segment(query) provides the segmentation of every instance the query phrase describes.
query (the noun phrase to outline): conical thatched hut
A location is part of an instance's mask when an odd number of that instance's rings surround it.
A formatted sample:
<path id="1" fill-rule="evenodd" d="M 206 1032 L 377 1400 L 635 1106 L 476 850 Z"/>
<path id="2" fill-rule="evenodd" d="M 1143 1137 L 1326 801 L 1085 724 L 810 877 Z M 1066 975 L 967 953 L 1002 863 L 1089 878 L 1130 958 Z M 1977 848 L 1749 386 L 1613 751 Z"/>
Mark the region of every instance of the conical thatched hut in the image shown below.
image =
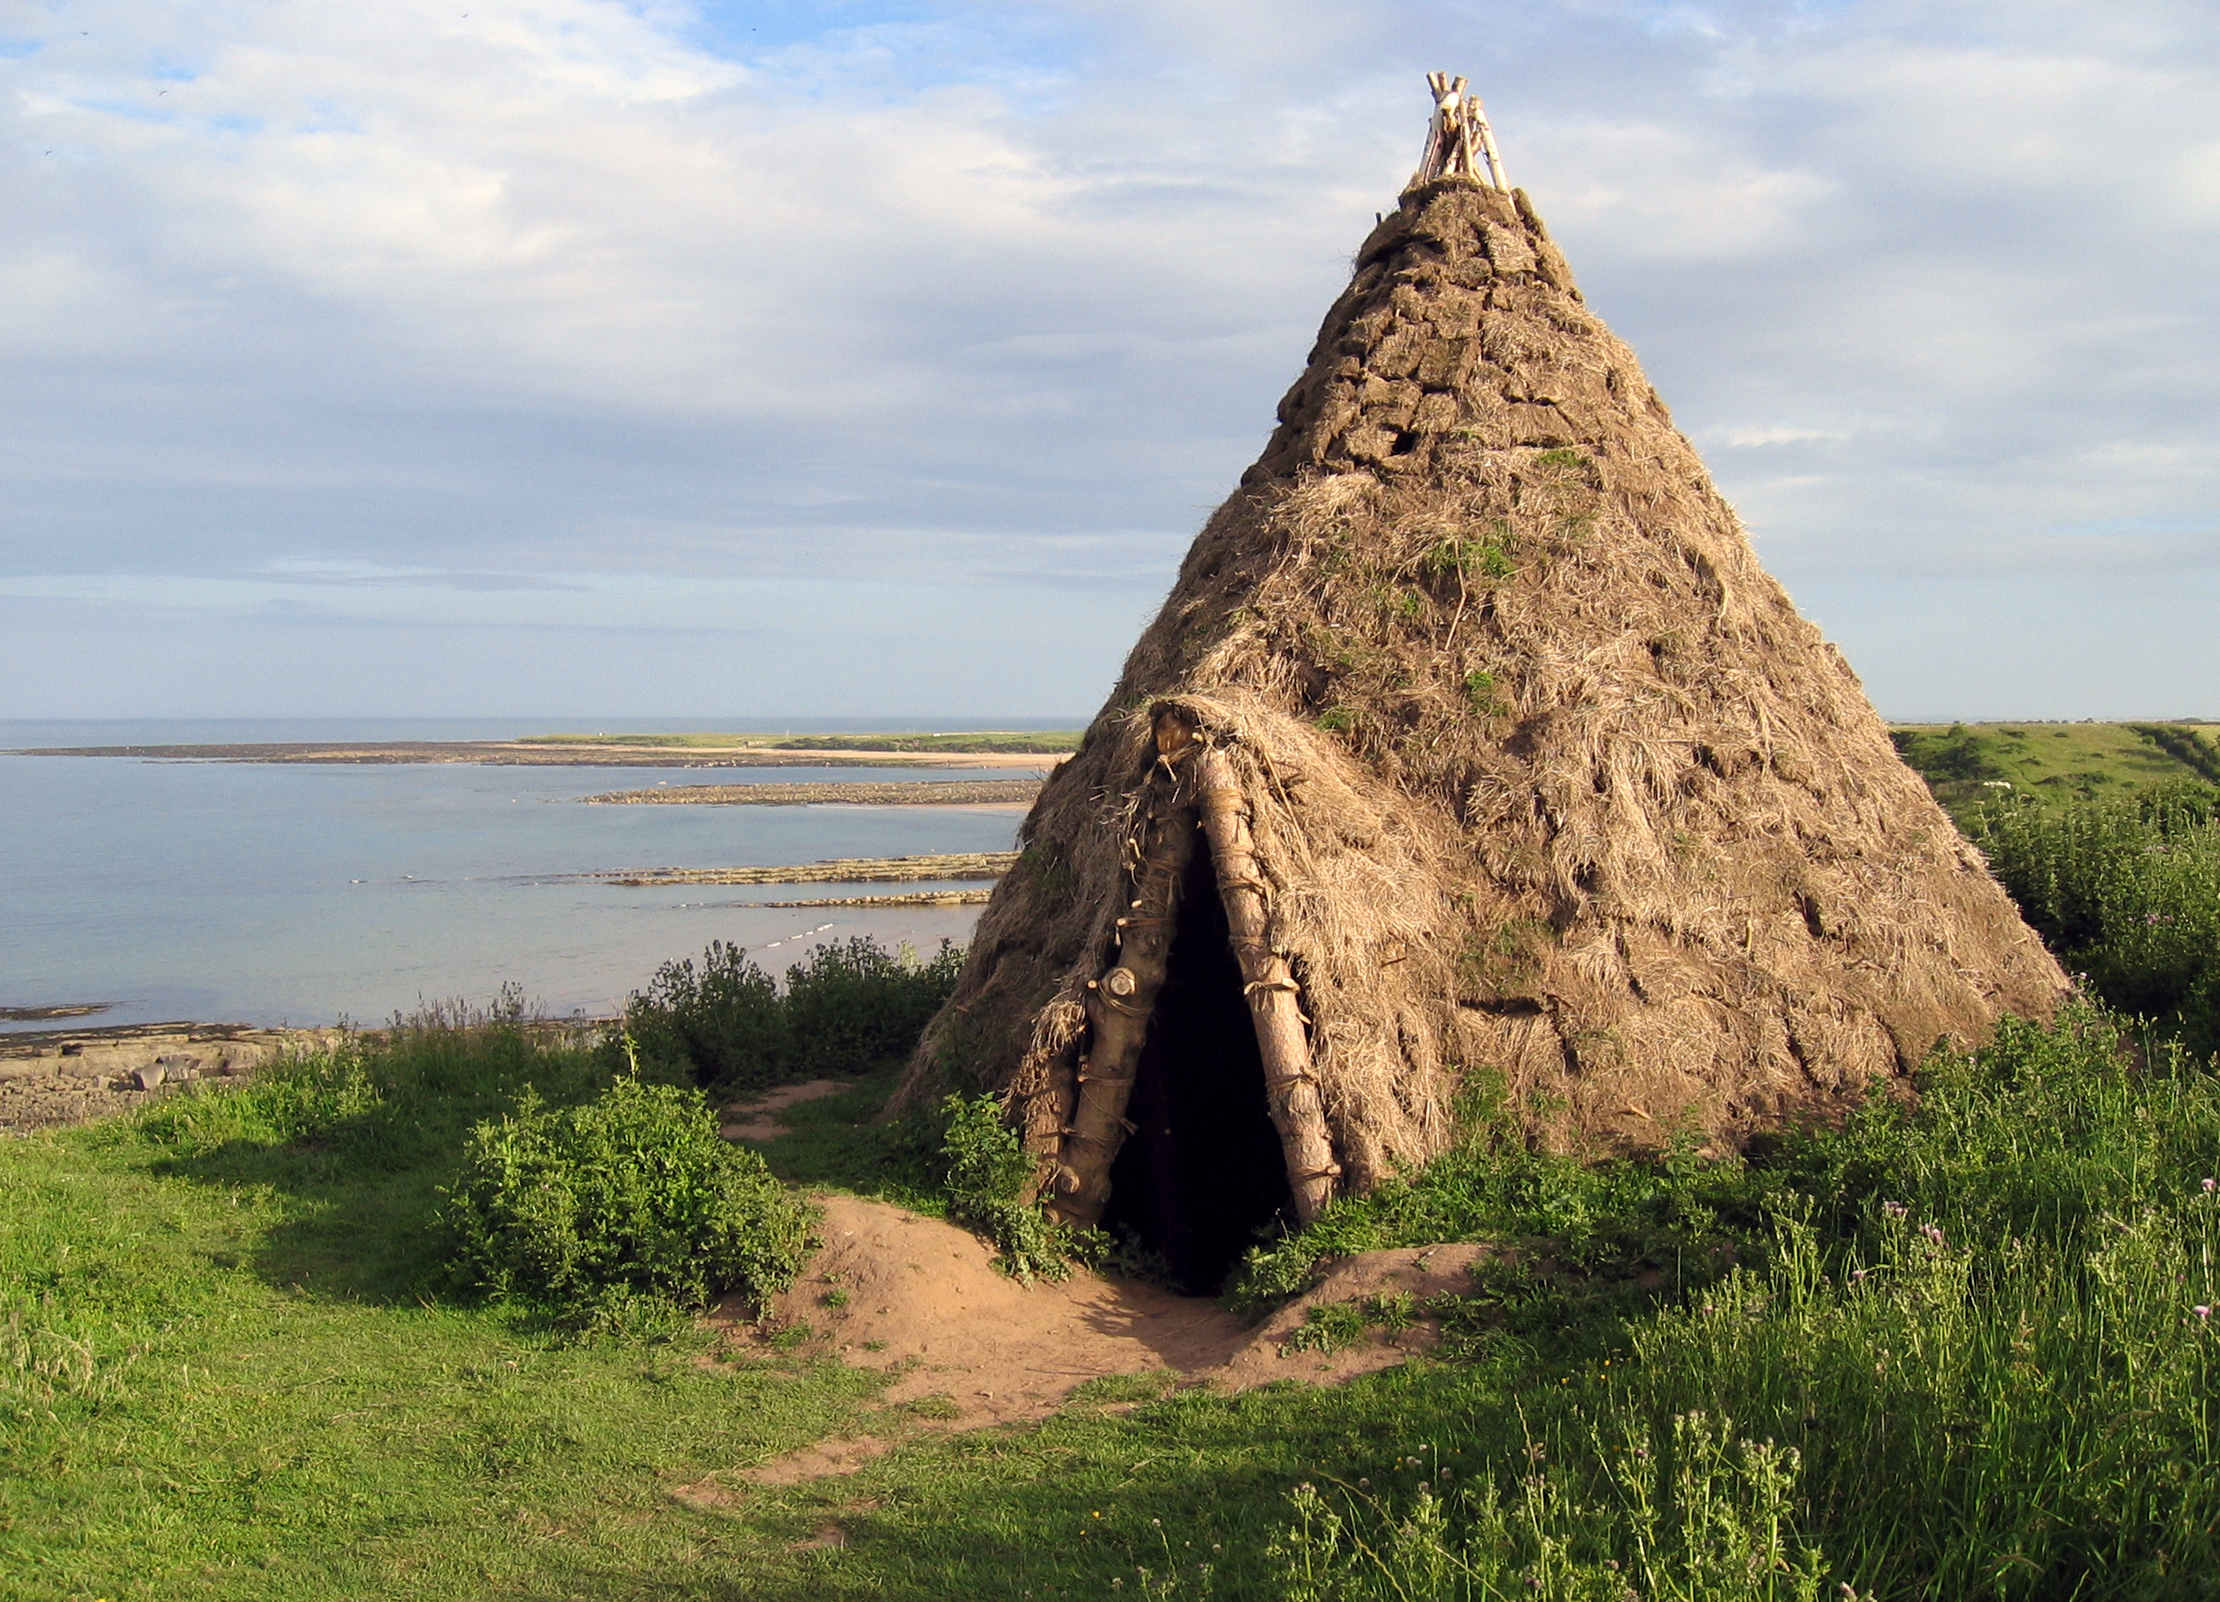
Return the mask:
<path id="1" fill-rule="evenodd" d="M 1891 743 L 1850 669 L 1772 580 L 1628 349 L 1591 313 L 1525 192 L 1505 188 L 1475 101 L 1435 79 L 1440 102 L 1421 173 L 1364 244 L 1261 458 L 1206 525 L 1076 756 L 1054 774 L 1021 831 L 1022 856 L 983 914 L 957 994 L 927 1032 L 903 1088 L 905 1102 L 950 1089 L 1000 1091 L 1039 1162 L 1042 1192 L 1067 1220 L 1122 1223 L 1199 1289 L 1215 1281 L 1258 1225 L 1285 1208 L 1298 1217 L 1441 1149 L 1461 1073 L 1499 1071 L 1549 1139 L 1648 1147 L 1689 1126 L 1727 1144 L 1794 1111 L 1842 1103 L 1919 1062 L 1940 1037 L 1979 1041 L 2002 1011 L 2047 1015 L 2065 979 Z"/>

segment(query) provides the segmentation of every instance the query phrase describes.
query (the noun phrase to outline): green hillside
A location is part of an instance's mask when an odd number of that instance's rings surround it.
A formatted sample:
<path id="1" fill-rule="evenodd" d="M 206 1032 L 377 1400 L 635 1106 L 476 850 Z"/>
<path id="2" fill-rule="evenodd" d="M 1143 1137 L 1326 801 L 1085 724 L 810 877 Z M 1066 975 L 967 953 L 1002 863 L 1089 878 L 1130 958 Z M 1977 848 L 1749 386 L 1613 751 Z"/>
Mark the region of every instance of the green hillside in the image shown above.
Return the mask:
<path id="1" fill-rule="evenodd" d="M 2014 723 L 1893 725 L 1890 734 L 1901 757 L 1927 781 L 1939 799 L 1953 809 L 2008 791 L 2020 792 L 2050 804 L 2115 796 L 2150 785 L 2186 779 L 2220 782 L 2220 726 L 2186 723 Z"/>

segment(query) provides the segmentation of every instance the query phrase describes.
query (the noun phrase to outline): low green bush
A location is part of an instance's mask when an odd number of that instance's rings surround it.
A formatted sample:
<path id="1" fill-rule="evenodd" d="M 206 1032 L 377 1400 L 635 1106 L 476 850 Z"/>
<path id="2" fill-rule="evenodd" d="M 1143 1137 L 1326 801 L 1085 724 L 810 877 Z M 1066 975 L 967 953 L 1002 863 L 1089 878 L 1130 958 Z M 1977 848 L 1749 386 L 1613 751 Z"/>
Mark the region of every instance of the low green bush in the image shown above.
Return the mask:
<path id="1" fill-rule="evenodd" d="M 786 975 L 785 1006 L 794 1044 L 786 1074 L 792 1078 L 845 1077 L 910 1053 L 926 1026 L 954 991 L 965 953 L 944 939 L 937 952 L 927 958 L 904 946 L 891 953 L 866 936 L 817 947 Z"/>
<path id="2" fill-rule="evenodd" d="M 1050 1222 L 1041 1206 L 1019 1199 L 1035 1168 L 995 1097 L 983 1096 L 970 1100 L 950 1095 L 942 1104 L 945 1128 L 942 1141 L 947 1205 L 951 1218 L 983 1234 L 998 1249 L 997 1267 L 1027 1283 L 1036 1277 L 1059 1281 L 1069 1277 L 1073 1234 Z"/>
<path id="3" fill-rule="evenodd" d="M 467 1142 L 461 1174 L 447 1190 L 440 1216 L 452 1242 L 450 1265 L 458 1280 L 480 1291 L 544 1306 L 563 1323 L 635 1329 L 667 1308 L 700 1308 L 721 1292 L 737 1289 L 759 1304 L 792 1282 L 810 1246 L 814 1212 L 770 1175 L 759 1156 L 721 1140 L 714 1111 L 698 1091 L 625 1077 L 582 1106 L 551 1109 L 528 1091 L 513 1115 L 478 1125 Z"/>
<path id="4" fill-rule="evenodd" d="M 908 1053 L 933 1015 L 953 991 L 964 954 L 946 941 L 930 959 L 903 947 L 891 953 L 866 936 L 818 947 L 788 971 L 783 988 L 739 947 L 714 941 L 700 958 L 663 963 L 645 989 L 627 1000 L 623 1028 L 648 1076 L 692 1082 L 725 1096 L 808 1078 L 855 1076 Z M 619 1048 L 614 1038 L 605 1049 L 614 1064 Z"/>

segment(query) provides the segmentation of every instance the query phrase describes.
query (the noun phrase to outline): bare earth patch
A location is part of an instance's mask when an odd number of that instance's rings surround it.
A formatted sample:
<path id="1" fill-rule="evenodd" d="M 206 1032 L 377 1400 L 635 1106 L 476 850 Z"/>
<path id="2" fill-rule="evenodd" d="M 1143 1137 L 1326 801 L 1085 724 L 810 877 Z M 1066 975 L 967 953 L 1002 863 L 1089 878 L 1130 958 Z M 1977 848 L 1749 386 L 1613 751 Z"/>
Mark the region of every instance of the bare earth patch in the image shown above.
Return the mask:
<path id="1" fill-rule="evenodd" d="M 825 1246 L 791 1289 L 774 1302 L 768 1327 L 813 1331 L 802 1350 L 897 1374 L 885 1401 L 928 1418 L 936 1428 L 962 1430 L 1042 1419 L 1063 1406 L 1083 1383 L 1112 1375 L 1162 1375 L 1168 1385 L 1206 1383 L 1237 1391 L 1284 1378 L 1331 1384 L 1399 1363 L 1436 1345 L 1439 1332 L 1424 1319 L 1397 1333 L 1374 1328 L 1334 1353 L 1284 1350 L 1312 1307 L 1400 1290 L 1420 1300 L 1467 1285 L 1469 1268 L 1496 1249 L 1476 1243 L 1359 1254 L 1332 1267 L 1320 1285 L 1254 1328 L 1208 1299 L 1184 1297 L 1154 1286 L 1078 1272 L 1062 1284 L 1023 1285 L 994 1269 L 991 1249 L 966 1230 L 882 1203 L 835 1194 L 823 1198 Z M 758 1484 L 787 1484 L 852 1471 L 888 1448 L 878 1441 L 820 1442 L 737 1475 Z M 745 1303 L 722 1303 L 711 1318 L 737 1342 L 754 1338 Z"/>

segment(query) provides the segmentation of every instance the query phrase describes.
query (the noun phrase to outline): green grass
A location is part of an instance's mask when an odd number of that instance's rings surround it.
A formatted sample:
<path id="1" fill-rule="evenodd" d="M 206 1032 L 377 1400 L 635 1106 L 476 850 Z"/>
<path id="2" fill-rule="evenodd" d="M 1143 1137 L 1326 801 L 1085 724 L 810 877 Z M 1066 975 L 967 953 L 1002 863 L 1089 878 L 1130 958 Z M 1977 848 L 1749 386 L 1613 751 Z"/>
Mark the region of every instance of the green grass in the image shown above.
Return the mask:
<path id="1" fill-rule="evenodd" d="M 1894 725 L 1890 732 L 1901 755 L 1953 811 L 2009 788 L 2055 807 L 2118 795 L 2158 784 L 2216 777 L 2205 765 L 2220 764 L 2220 728 L 2188 724 L 2064 723 L 2018 723 Z"/>
<path id="2" fill-rule="evenodd" d="M 670 748 L 675 749 L 738 749 L 913 752 L 1051 754 L 1076 750 L 1084 730 L 1049 730 L 1045 731 L 972 731 L 952 733 L 871 733 L 805 736 L 708 732 L 665 734 L 561 734 L 524 736 L 514 743 L 566 746 Z"/>
<path id="3" fill-rule="evenodd" d="M 476 1299 L 449 1278 L 437 1210 L 475 1127 L 534 1097 L 564 1109 L 602 1094 L 622 1053 L 538 1031 L 516 1016 L 424 1023 L 97 1126 L 0 1143 L 0 1598 L 802 1598 L 1077 1597 L 1550 1599 L 1554 1602 L 2000 1599 L 2160 1602 L 2220 1595 L 2220 1076 L 2187 1007 L 2132 1026 L 2083 998 L 2049 1028 L 2008 1020 L 1989 1049 L 1924 1065 L 1915 1104 L 1880 1095 L 1837 1126 L 1786 1130 L 1739 1159 L 1591 1157 L 1536 1152 L 1478 1074 L 1452 1151 L 1252 1255 L 1233 1294 L 1257 1309 L 1306 1284 L 1329 1255 L 1446 1240 L 1494 1240 L 1512 1251 L 1432 1309 L 1446 1333 L 1439 1357 L 1327 1392 L 1285 1383 L 1242 1396 L 1100 1380 L 1045 1425 L 945 1436 L 930 1405 L 877 1406 L 884 1378 L 798 1357 L 792 1340 L 718 1348 L 700 1326 L 640 1325 L 622 1339 L 568 1333 L 557 1309 Z M 2090 954 L 2113 995 L 2209 977 L 2220 940 L 2211 789 L 2178 785 L 2060 809 L 2005 796 L 1968 812 L 2011 889 L 2056 945 Z M 921 973 L 852 956 L 822 973 L 823 1043 L 860 1075 L 846 1092 L 789 1110 L 790 1134 L 757 1148 L 777 1177 L 950 1212 L 946 1115 L 877 1120 L 896 1075 L 881 1025 L 912 1004 Z M 798 1445 L 865 1433 L 895 1445 L 856 1474 L 788 1488 L 749 1488 L 739 1472 Z M 1300 1344 L 1323 1349 L 1419 1310 L 1381 1297 L 1326 1310 Z"/>
<path id="4" fill-rule="evenodd" d="M 872 1409 L 879 1379 L 755 1347 L 722 1361 L 698 1333 L 649 1343 L 566 1339 L 526 1310 L 472 1303 L 443 1282 L 431 1208 L 472 1124 L 523 1090 L 573 1105 L 604 1083 L 592 1052 L 534 1043 L 515 1025 L 418 1031 L 109 1124 L 0 1146 L 0 1263 L 11 1298 L 0 1358 L 0 1594 L 45 1597 L 394 1597 L 1487 1596 L 1604 1597 L 1639 1572 L 1644 1596 L 1794 1596 L 1809 1573 L 1877 1597 L 2193 1597 L 2220 1566 L 2220 1370 L 2201 1306 L 2212 1306 L 2220 1079 L 2174 1052 L 2134 1068 L 2103 1015 L 2084 1010 L 2053 1031 L 2016 1026 L 1987 1054 L 1932 1064 L 1917 1111 L 1883 1098 L 1842 1128 L 1792 1134 L 1748 1163 L 1575 1161 L 1532 1154 L 1483 1103 L 1450 1161 L 1328 1218 L 1275 1255 L 1301 1273 L 1320 1252 L 1464 1235 L 1518 1242 L 1530 1269 L 1487 1277 L 1449 1314 L 1449 1357 L 1327 1392 L 1285 1385 L 1238 1397 L 1100 1384 L 1048 1425 L 946 1438 L 910 1411 Z M 887 1073 L 794 1111 L 797 1133 L 763 1148 L 781 1174 L 931 1198 L 934 1171 L 917 1132 L 868 1123 L 891 1079 Z M 803 1442 L 862 1432 L 899 1443 L 856 1475 L 781 1490 L 740 1487 L 735 1472 Z M 844 1549 L 798 1545 L 837 1520 Z"/>
<path id="5" fill-rule="evenodd" d="M 589 1053 L 534 1045 L 517 1027 L 407 1031 L 392 1043 L 282 1067 L 248 1088 L 179 1097 L 135 1118 L 0 1146 L 0 1594 L 12 1597 L 451 1597 L 640 1594 L 649 1574 L 685 1577 L 738 1543 L 775 1541 L 783 1525 L 743 1530 L 671 1499 L 670 1488 L 856 1425 L 878 1381 L 835 1368 L 774 1361 L 715 1362 L 702 1335 L 654 1345 L 580 1344 L 558 1337 L 528 1310 L 477 1305 L 447 1292 L 432 1212 L 437 1187 L 455 1172 L 466 1128 L 532 1084 L 552 1100 L 576 1102 L 601 1083 Z"/>

